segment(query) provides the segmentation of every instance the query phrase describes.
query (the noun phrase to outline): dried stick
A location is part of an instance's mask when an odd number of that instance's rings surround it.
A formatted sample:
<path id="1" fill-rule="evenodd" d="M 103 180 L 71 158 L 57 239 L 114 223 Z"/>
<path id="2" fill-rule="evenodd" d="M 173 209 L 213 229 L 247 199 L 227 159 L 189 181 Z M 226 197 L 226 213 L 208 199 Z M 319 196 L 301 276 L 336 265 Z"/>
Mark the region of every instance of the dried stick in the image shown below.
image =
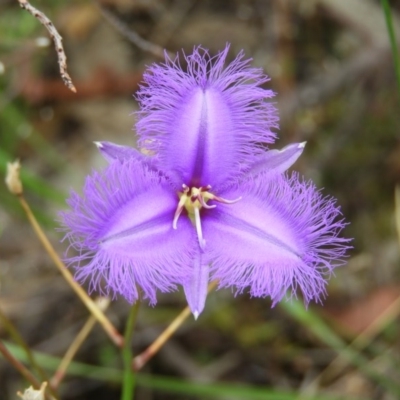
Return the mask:
<path id="1" fill-rule="evenodd" d="M 68 367 L 79 349 L 95 325 L 97 321 L 95 317 L 91 315 L 83 327 L 75 338 L 66 352 L 61 362 L 53 376 L 51 380 L 51 387 L 58 388 L 65 375 L 67 371 Z M 109 298 L 100 298 L 95 302 L 101 310 L 104 311 L 106 310 L 110 302 Z"/>
<path id="2" fill-rule="evenodd" d="M 160 335 L 150 346 L 141 353 L 135 357 L 132 362 L 132 369 L 136 371 L 140 370 L 160 349 L 177 330 L 188 317 L 190 316 L 191 312 L 190 308 L 187 305 L 181 312 L 171 323 Z M 209 292 L 214 289 L 217 285 L 219 281 L 214 281 L 209 284 L 208 291 Z"/>
<path id="3" fill-rule="evenodd" d="M 50 256 L 67 282 L 79 297 L 99 323 L 102 325 L 106 332 L 112 340 L 118 347 L 122 347 L 123 343 L 123 338 L 100 309 L 96 305 L 95 303 L 75 281 L 72 275 L 62 262 L 44 233 L 37 221 L 24 197 L 20 194 L 18 198 L 36 234 Z"/>
<path id="4" fill-rule="evenodd" d="M 124 339 L 104 314 L 95 303 L 79 285 L 75 281 L 72 275 L 61 260 L 37 221 L 29 205 L 23 195 L 23 188 L 19 176 L 20 165 L 18 161 L 12 163 L 8 163 L 7 168 L 6 184 L 11 193 L 15 195 L 18 199 L 27 216 L 27 217 L 40 241 L 51 258 L 67 282 L 75 292 L 96 319 L 102 326 L 113 342 L 119 347 L 123 347 Z"/>
<path id="5" fill-rule="evenodd" d="M 98 2 L 96 1 L 95 3 L 103 16 L 115 29 L 132 43 L 142 50 L 151 54 L 158 58 L 164 59 L 166 52 L 170 57 L 174 57 L 174 54 L 166 51 L 161 47 L 144 39 L 139 35 L 128 27 L 125 23 Z"/>
<path id="6" fill-rule="evenodd" d="M 38 10 L 34 7 L 26 0 L 18 0 L 20 7 L 26 10 L 38 20 L 47 30 L 54 43 L 57 54 L 60 72 L 61 77 L 64 83 L 72 92 L 76 93 L 76 89 L 67 71 L 67 59 L 62 43 L 62 38 L 56 29 L 54 25 L 46 15 L 42 12 Z"/>

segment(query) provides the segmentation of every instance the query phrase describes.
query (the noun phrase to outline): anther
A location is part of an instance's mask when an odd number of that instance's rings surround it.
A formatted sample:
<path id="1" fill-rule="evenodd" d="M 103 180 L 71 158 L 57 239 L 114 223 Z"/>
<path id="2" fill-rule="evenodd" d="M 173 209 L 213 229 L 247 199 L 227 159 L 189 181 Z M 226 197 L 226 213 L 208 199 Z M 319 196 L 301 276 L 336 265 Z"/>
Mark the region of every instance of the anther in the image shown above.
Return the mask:
<path id="1" fill-rule="evenodd" d="M 177 222 L 184 208 L 184 204 L 186 200 L 187 199 L 181 200 L 185 197 L 183 196 L 182 196 L 179 202 L 176 210 L 174 216 L 173 223 L 172 225 L 175 230 L 177 229 Z"/>
<path id="2" fill-rule="evenodd" d="M 216 205 L 209 205 L 205 202 L 204 197 L 200 195 L 198 198 L 199 202 L 200 202 L 201 206 L 207 209 L 212 209 L 216 207 Z"/>
<path id="3" fill-rule="evenodd" d="M 203 249 L 204 249 L 205 245 L 205 241 L 202 235 L 202 231 L 200 215 L 200 209 L 197 207 L 194 208 L 195 222 L 196 230 L 199 242 L 200 248 Z"/>
<path id="4" fill-rule="evenodd" d="M 212 200 L 225 204 L 233 204 L 241 200 L 242 198 L 241 196 L 236 199 L 232 200 L 225 199 L 221 197 L 216 196 L 210 193 L 207 193 L 206 198 L 207 199 Z"/>
<path id="5" fill-rule="evenodd" d="M 189 187 L 184 184 L 182 186 L 183 190 L 184 189 L 182 194 L 181 194 L 179 202 L 177 208 L 175 212 L 172 227 L 173 225 L 173 229 L 177 229 L 177 222 L 182 212 L 185 207 L 185 204 L 188 198 Z"/>

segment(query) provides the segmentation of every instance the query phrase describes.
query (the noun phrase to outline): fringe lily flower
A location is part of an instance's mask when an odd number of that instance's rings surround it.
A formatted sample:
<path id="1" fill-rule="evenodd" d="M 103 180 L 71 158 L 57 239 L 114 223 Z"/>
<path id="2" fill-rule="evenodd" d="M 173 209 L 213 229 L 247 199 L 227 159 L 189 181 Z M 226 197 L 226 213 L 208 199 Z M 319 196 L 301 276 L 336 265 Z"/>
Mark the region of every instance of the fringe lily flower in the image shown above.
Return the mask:
<path id="1" fill-rule="evenodd" d="M 260 86 L 269 80 L 260 69 L 252 68 L 242 54 L 225 67 L 228 47 L 215 57 L 210 57 L 207 51 L 197 47 L 190 56 L 186 56 L 187 67 L 184 71 L 177 60 L 166 59 L 164 64 L 152 65 L 144 75 L 144 84 L 137 93 L 140 106 L 137 125 L 138 145 L 141 151 L 107 142 L 97 143 L 99 150 L 110 163 L 107 168 L 88 177 L 81 197 L 73 192 L 68 201 L 71 210 L 61 213 L 69 241 L 79 255 L 69 259 L 68 263 L 77 265 L 76 276 L 79 281 L 90 280 L 91 288 L 123 296 L 132 303 L 137 299 L 139 288 L 152 304 L 156 303 L 156 290 L 167 292 L 182 284 L 189 305 L 196 319 L 204 308 L 208 283 L 217 278 L 220 287 L 231 287 L 238 293 L 248 289 L 252 296 L 261 297 L 269 296 L 275 305 L 289 290 L 301 289 L 305 302 L 321 299 L 325 292 L 326 278 L 336 266 L 343 262 L 348 240 L 338 236 L 344 225 L 334 199 L 324 198 L 312 183 L 302 180 L 296 173 L 289 176 L 285 172 L 300 156 L 304 148 L 304 143 L 290 145 L 281 150 L 266 150 L 267 145 L 274 142 L 278 119 L 275 108 L 270 101 L 274 93 Z"/>

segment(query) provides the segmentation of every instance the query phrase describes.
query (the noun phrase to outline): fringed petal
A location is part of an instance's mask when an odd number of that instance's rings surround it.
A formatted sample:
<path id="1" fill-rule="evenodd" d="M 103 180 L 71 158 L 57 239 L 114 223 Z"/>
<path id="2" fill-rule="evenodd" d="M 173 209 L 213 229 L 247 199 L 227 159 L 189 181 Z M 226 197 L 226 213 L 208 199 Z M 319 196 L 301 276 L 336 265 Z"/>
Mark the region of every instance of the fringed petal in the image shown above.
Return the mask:
<path id="1" fill-rule="evenodd" d="M 79 282 L 90 280 L 90 289 L 108 294 L 121 295 L 131 302 L 137 300 L 139 287 L 152 304 L 156 303 L 156 289 L 166 292 L 176 288 L 176 283 L 180 283 L 186 279 L 191 261 L 196 253 L 197 240 L 189 218 L 181 218 L 178 231 L 171 228 L 178 196 L 165 180 L 142 164 L 132 159 L 122 163 L 118 161 L 112 163 L 101 173 L 95 172 L 87 178 L 82 197 L 73 192 L 68 201 L 71 210 L 60 214 L 67 232 L 66 236 L 79 254 L 66 260 L 67 264 L 76 266 L 76 278 Z"/>
<path id="2" fill-rule="evenodd" d="M 296 289 L 300 287 L 306 304 L 311 300 L 317 301 L 325 294 L 326 279 L 335 267 L 342 264 L 349 240 L 338 236 L 345 224 L 340 218 L 340 211 L 333 199 L 323 197 L 311 183 L 302 182 L 295 173 L 291 178 L 279 175 L 267 180 L 261 175 L 247 182 L 243 182 L 239 189 L 232 189 L 223 194 L 226 198 L 242 195 L 242 200 L 231 205 L 218 204 L 216 208 L 205 213 L 203 220 L 203 233 L 207 244 L 206 249 L 211 261 L 211 280 L 220 279 L 220 287 L 235 287 L 240 293 L 248 287 L 252 296 L 261 297 L 270 296 L 275 305 L 290 289 L 295 296 Z"/>
<path id="3" fill-rule="evenodd" d="M 199 249 L 198 254 L 194 258 L 192 262 L 193 268 L 191 274 L 188 278 L 183 284 L 185 295 L 189 306 L 193 314 L 196 320 L 204 308 L 206 299 L 209 280 L 209 271 L 210 269 L 208 263 L 204 261 L 203 252 Z"/>
<path id="4" fill-rule="evenodd" d="M 160 161 L 161 170 L 176 172 L 183 183 L 189 186 L 215 186 L 237 176 L 239 171 L 251 165 L 255 158 L 263 153 L 265 144 L 272 143 L 276 137 L 272 130 L 278 127 L 278 119 L 275 108 L 272 104 L 266 101 L 274 96 L 274 92 L 259 87 L 270 79 L 259 69 L 249 67 L 250 60 L 244 60 L 241 52 L 235 60 L 224 68 L 229 48 L 228 45 L 223 51 L 213 58 L 203 48 L 195 48 L 193 54 L 186 56 L 187 68 L 183 71 L 177 59 L 173 60 L 167 58 L 164 65 L 152 65 L 144 75 L 145 84 L 139 89 L 138 98 L 141 108 L 137 125 L 140 146 L 156 154 Z"/>
<path id="5" fill-rule="evenodd" d="M 105 159 L 110 163 L 116 160 L 123 161 L 134 159 L 140 161 L 145 161 L 148 157 L 132 147 L 120 145 L 105 141 L 101 142 L 94 142 L 100 152 Z"/>
<path id="6" fill-rule="evenodd" d="M 246 172 L 245 177 L 253 177 L 261 173 L 272 175 L 275 174 L 281 174 L 287 170 L 295 163 L 302 153 L 304 149 L 306 142 L 301 143 L 297 143 L 291 144 L 286 146 L 280 150 L 275 149 L 267 151 L 263 155 L 259 156 L 257 160 L 251 165 L 250 170 Z"/>

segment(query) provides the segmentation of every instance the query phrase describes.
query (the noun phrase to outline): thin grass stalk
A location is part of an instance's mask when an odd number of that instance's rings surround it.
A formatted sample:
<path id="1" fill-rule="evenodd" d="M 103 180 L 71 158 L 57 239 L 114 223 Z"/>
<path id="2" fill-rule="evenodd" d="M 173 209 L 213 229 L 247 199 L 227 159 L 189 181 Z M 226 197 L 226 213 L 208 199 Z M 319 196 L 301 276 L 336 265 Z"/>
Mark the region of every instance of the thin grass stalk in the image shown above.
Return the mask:
<path id="1" fill-rule="evenodd" d="M 104 329 L 114 343 L 121 348 L 123 347 L 123 338 L 101 310 L 97 306 L 95 303 L 79 285 L 75 282 L 73 277 L 60 258 L 48 239 L 37 220 L 23 194 L 23 186 L 20 177 L 21 166 L 18 160 L 12 163 L 7 163 L 7 170 L 5 182 L 10 192 L 17 197 L 22 207 L 38 238 L 66 281 L 97 320 Z"/>
<path id="2" fill-rule="evenodd" d="M 47 252 L 67 282 L 92 314 L 104 329 L 113 342 L 119 347 L 123 347 L 123 338 L 101 310 L 97 306 L 95 303 L 75 281 L 72 275 L 61 260 L 43 231 L 40 226 L 31 210 L 29 205 L 21 193 L 20 195 L 17 195 L 21 205 L 25 212 L 36 234 Z"/>
<path id="3" fill-rule="evenodd" d="M 169 339 L 177 330 L 183 323 L 191 314 L 191 309 L 187 305 L 181 312 L 171 323 L 160 335 L 150 346 L 132 360 L 132 366 L 133 370 L 138 371 L 152 358 Z M 214 281 L 209 284 L 208 288 L 208 292 L 212 291 L 217 285 L 219 281 Z"/>

